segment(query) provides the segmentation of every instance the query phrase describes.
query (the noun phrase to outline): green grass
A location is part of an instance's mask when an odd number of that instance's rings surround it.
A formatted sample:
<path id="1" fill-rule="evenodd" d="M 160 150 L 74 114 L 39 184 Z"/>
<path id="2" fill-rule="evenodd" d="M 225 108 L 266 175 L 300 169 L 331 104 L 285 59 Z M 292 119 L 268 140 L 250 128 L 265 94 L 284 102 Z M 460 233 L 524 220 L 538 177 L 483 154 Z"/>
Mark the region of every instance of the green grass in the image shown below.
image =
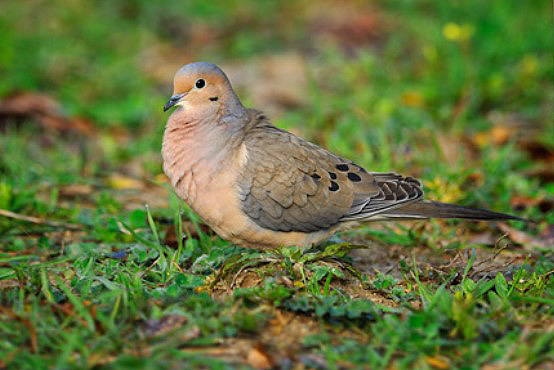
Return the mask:
<path id="1" fill-rule="evenodd" d="M 0 212 L 0 234 L 0 368 L 144 368 L 177 367 L 245 368 L 265 362 L 284 367 L 299 364 L 315 368 L 461 368 L 545 366 L 554 363 L 554 258 L 552 241 L 554 185 L 550 176 L 554 149 L 552 42 L 550 4 L 535 3 L 464 1 L 386 1 L 368 8 L 355 2 L 346 4 L 354 13 L 308 2 L 218 2 L 167 2 L 163 7 L 144 1 L 25 3 L 9 0 L 0 4 L 0 98 L 17 91 L 46 93 L 60 103 L 66 115 L 87 117 L 95 127 L 93 136 L 60 133 L 40 126 L 31 116 L 19 121 L 0 112 Z M 175 196 L 161 176 L 160 144 L 165 116 L 160 109 L 171 93 L 171 75 L 180 64 L 199 59 L 229 65 L 241 98 L 251 106 L 256 86 L 268 84 L 261 75 L 244 76 L 277 54 L 285 63 L 298 63 L 290 54 L 300 54 L 307 78 L 284 88 L 301 95 L 291 105 L 273 98 L 275 124 L 294 131 L 374 171 L 396 171 L 423 179 L 429 198 L 494 209 L 533 219 L 537 224 L 512 223 L 508 236 L 496 225 L 454 221 L 364 226 L 340 235 L 345 241 L 302 254 L 297 248 L 261 252 L 233 246 L 217 237 Z M 29 222 L 12 216 L 37 217 Z"/>

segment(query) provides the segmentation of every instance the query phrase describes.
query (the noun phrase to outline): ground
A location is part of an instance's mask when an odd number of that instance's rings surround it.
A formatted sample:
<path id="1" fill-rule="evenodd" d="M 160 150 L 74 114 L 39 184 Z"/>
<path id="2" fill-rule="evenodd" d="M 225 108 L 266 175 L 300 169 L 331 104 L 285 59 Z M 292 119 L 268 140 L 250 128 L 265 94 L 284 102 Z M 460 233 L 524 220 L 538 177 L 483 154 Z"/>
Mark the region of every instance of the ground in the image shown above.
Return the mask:
<path id="1" fill-rule="evenodd" d="M 148 1 L 93 3 L 79 0 L 55 2 L 4 0 L 0 5 L 0 320 L 0 368 L 250 368 L 491 369 L 552 368 L 554 364 L 554 78 L 550 4 L 470 1 L 364 2 L 235 2 L 165 2 L 163 7 Z M 226 71 L 245 105 L 264 110 L 276 124 L 375 171 L 393 171 L 421 178 L 428 198 L 516 214 L 533 222 L 429 221 L 369 224 L 342 234 L 325 245 L 303 254 L 298 248 L 264 251 L 240 248 L 218 238 L 173 192 L 161 170 L 160 145 L 166 115 L 161 109 L 170 96 L 172 75 L 181 64 L 199 60 L 214 62 Z"/>

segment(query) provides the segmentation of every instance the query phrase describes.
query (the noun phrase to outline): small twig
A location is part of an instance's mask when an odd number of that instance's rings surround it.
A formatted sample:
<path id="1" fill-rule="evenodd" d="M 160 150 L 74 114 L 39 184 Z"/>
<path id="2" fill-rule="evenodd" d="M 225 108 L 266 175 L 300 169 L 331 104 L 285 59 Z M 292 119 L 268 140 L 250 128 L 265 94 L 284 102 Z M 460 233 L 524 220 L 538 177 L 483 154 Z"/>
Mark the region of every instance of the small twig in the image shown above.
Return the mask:
<path id="1" fill-rule="evenodd" d="M 499 238 L 495 243 L 495 247 L 494 254 L 479 262 L 474 265 L 472 274 L 468 277 L 472 278 L 479 274 L 483 273 L 487 273 L 494 270 L 494 267 L 489 266 L 482 269 L 477 268 L 484 264 L 492 262 L 503 251 L 508 247 L 508 245 L 502 246 L 500 245 L 500 241 L 504 239 L 509 234 L 505 234 Z M 514 259 L 510 264 L 513 263 Z"/>
<path id="2" fill-rule="evenodd" d="M 158 257 L 153 263 L 144 270 L 142 274 L 140 274 L 140 278 L 142 279 L 144 275 L 150 271 L 156 264 L 158 264 L 160 257 Z"/>
<path id="3" fill-rule="evenodd" d="M 183 269 L 179 266 L 177 262 L 173 260 L 172 263 L 172 264 L 176 266 L 179 271 L 184 274 L 185 273 Z"/>
<path id="4" fill-rule="evenodd" d="M 69 237 L 69 233 L 68 231 L 64 231 L 63 236 L 61 240 L 60 256 L 63 256 L 65 248 L 65 241 L 66 237 Z"/>
<path id="5" fill-rule="evenodd" d="M 120 220 L 116 220 L 116 223 L 120 232 L 121 232 L 128 235 L 132 235 L 132 233 L 128 230 L 126 228 Z"/>
<path id="6" fill-rule="evenodd" d="M 24 221 L 36 224 L 48 225 L 54 227 L 70 229 L 78 230 L 83 228 L 83 225 L 79 225 L 57 221 L 51 221 L 31 216 L 24 215 L 12 212 L 4 209 L 0 209 L 0 216 L 2 216 L 10 218 Z"/>
<path id="7" fill-rule="evenodd" d="M 261 258 L 257 258 L 252 260 L 253 261 L 248 261 L 242 266 L 240 268 L 231 281 L 230 286 L 231 290 L 234 287 L 239 276 L 243 271 L 249 268 L 254 267 L 260 266 L 262 264 L 274 262 L 276 261 L 270 257 L 266 257 L 265 259 Z M 247 263 L 249 262 L 254 262 L 252 263 Z"/>
<path id="8" fill-rule="evenodd" d="M 403 259 L 401 257 L 401 259 L 397 261 L 388 268 L 384 273 L 385 275 L 388 274 L 394 270 L 392 269 L 395 269 Z"/>
<path id="9" fill-rule="evenodd" d="M 450 262 L 445 265 L 439 267 L 447 268 L 452 267 L 457 260 L 461 257 L 461 251 L 458 251 L 454 257 L 454 258 L 449 261 Z"/>
<path id="10" fill-rule="evenodd" d="M 543 275 L 545 276 L 543 277 L 547 278 L 549 275 L 554 274 L 554 269 L 552 269 Z"/>

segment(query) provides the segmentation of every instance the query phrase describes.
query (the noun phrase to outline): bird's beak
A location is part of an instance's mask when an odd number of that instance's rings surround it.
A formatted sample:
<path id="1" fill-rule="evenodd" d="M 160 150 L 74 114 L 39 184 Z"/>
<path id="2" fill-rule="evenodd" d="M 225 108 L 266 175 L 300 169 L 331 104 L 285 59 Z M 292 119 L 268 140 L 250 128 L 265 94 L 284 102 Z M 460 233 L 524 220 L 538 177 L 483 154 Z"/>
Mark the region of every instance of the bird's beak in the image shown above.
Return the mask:
<path id="1" fill-rule="evenodd" d="M 187 93 L 183 93 L 181 94 L 177 94 L 172 96 L 166 103 L 163 108 L 163 110 L 164 112 L 178 103 L 186 94 Z"/>

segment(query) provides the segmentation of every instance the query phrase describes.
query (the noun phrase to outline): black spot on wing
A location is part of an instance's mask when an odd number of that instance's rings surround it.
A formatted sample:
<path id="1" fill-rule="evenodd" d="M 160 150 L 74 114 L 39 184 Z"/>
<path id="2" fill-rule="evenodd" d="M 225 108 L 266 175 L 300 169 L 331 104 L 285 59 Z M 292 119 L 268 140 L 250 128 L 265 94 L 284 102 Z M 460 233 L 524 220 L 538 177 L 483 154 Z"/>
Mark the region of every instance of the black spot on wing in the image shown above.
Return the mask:
<path id="1" fill-rule="evenodd" d="M 335 166 L 337 169 L 344 172 L 349 170 L 349 166 L 346 164 L 339 164 Z"/>
<path id="2" fill-rule="evenodd" d="M 335 192 L 333 191 L 337 191 L 339 189 L 339 185 L 336 182 L 332 181 L 330 183 L 329 190 Z"/>
<path id="3" fill-rule="evenodd" d="M 349 172 L 347 175 L 348 179 L 354 182 L 359 182 L 361 181 L 361 177 L 355 173 Z"/>

